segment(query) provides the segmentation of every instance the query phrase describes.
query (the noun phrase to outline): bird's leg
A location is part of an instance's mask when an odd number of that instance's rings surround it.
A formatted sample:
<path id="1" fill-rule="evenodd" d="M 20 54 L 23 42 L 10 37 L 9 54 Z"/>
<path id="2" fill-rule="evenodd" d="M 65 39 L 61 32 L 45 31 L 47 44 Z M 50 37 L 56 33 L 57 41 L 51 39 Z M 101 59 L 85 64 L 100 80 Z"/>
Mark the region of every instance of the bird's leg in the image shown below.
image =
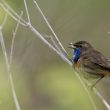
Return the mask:
<path id="1" fill-rule="evenodd" d="M 93 89 L 96 85 L 98 83 L 102 80 L 103 77 L 104 79 L 104 75 L 101 75 L 101 76 L 95 83 L 91 85 L 91 89 Z"/>

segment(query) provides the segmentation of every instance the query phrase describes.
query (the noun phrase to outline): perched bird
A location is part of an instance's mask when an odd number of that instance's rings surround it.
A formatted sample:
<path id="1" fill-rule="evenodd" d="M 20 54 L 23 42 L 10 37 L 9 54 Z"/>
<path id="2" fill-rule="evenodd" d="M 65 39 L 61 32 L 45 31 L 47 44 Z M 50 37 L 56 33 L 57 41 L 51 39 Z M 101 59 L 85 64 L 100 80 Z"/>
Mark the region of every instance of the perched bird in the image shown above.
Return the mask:
<path id="1" fill-rule="evenodd" d="M 73 56 L 72 60 L 74 68 L 78 70 L 79 69 L 80 69 L 87 73 L 87 74 L 92 76 L 98 78 L 97 81 L 91 86 L 94 87 L 103 77 L 108 76 L 110 76 L 110 62 L 105 58 L 103 54 L 93 48 L 91 44 L 86 41 L 79 41 L 75 43 L 70 43 L 69 45 L 71 46 L 68 46 L 74 50 L 73 52 Z"/>

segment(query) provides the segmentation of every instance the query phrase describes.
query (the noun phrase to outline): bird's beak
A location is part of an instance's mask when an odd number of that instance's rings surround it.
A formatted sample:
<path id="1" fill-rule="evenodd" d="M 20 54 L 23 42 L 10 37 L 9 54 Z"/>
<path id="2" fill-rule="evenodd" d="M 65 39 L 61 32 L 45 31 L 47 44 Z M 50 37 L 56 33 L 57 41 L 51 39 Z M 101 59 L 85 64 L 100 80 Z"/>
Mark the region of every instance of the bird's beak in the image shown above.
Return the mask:
<path id="1" fill-rule="evenodd" d="M 75 49 L 75 47 L 73 43 L 69 43 L 68 49 L 69 48 Z"/>

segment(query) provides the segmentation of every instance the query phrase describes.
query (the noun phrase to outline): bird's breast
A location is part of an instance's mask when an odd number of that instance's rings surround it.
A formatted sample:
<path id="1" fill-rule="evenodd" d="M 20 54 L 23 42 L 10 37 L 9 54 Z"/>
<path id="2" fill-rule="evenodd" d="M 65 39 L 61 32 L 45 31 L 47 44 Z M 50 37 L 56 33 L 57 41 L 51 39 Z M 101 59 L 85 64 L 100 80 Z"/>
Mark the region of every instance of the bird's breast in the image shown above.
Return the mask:
<path id="1" fill-rule="evenodd" d="M 76 61 L 78 62 L 74 63 L 75 68 L 80 68 L 81 66 L 81 62 L 80 61 Z"/>

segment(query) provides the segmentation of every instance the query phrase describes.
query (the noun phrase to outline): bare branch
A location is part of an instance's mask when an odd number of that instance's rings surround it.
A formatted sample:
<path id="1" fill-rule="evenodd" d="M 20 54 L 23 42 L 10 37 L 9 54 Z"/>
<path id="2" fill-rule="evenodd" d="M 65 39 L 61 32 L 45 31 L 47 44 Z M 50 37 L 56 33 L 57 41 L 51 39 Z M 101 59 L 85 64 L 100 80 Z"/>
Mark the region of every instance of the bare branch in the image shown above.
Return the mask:
<path id="1" fill-rule="evenodd" d="M 94 108 L 94 110 L 97 110 L 96 104 L 95 104 L 93 99 L 90 93 L 83 80 L 83 78 L 82 80 L 80 76 L 76 71 L 74 72 L 77 77 L 81 83 L 89 98 Z"/>
<path id="2" fill-rule="evenodd" d="M 98 96 L 98 97 L 102 102 L 108 110 L 110 110 L 110 106 L 104 98 L 98 91 L 96 88 L 93 88 L 93 91 L 96 96 Z M 91 86 L 91 84 L 83 78 L 83 81 L 88 85 L 86 86 Z"/>
<path id="3" fill-rule="evenodd" d="M 53 29 L 45 16 L 42 11 L 38 4 L 35 0 L 32 1 L 35 3 L 35 4 L 38 10 L 42 16 L 47 25 L 53 34 L 56 40 L 59 45 L 56 46 L 57 45 L 55 45 L 57 49 L 60 51 L 62 51 L 60 50 L 62 49 L 64 53 L 68 56 L 68 55 L 62 44 L 59 40 Z M 61 48 L 61 49 L 58 47 L 60 46 Z"/>
<path id="4" fill-rule="evenodd" d="M 10 80 L 12 93 L 15 105 L 16 109 L 17 110 L 21 110 L 18 99 L 16 94 L 14 85 L 12 75 L 12 73 L 10 71 L 9 78 Z"/>
<path id="5" fill-rule="evenodd" d="M 10 67 L 12 63 L 13 51 L 14 45 L 16 34 L 20 23 L 20 19 L 17 23 L 15 30 L 13 33 L 12 41 L 11 46 L 10 59 Z M 23 10 L 20 15 L 21 17 L 23 14 Z"/>
<path id="6" fill-rule="evenodd" d="M 37 31 L 35 30 L 37 29 L 33 28 L 30 24 L 30 29 L 44 42 L 46 44 L 56 53 L 65 61 L 71 66 L 72 66 L 72 64 L 68 58 L 63 54 L 61 53 L 57 50 L 48 42 L 46 42 L 48 41 L 44 39 L 41 34 Z M 89 98 L 94 108 L 94 110 L 97 110 L 96 106 L 92 97 L 87 88 L 85 84 L 81 78 L 78 73 L 75 72 L 75 74 L 80 81 L 84 89 L 88 95 Z"/>
<path id="7" fill-rule="evenodd" d="M 2 4 L 0 1 L 0 6 L 11 16 L 14 20 L 18 22 L 19 20 L 20 19 L 20 24 L 24 26 L 28 26 L 25 24 L 27 24 L 25 20 L 22 18 L 20 18 L 20 17 L 8 4 L 3 0 L 2 0 L 3 2 Z M 3 3 L 4 3 L 4 4 L 3 5 Z"/>
<path id="8" fill-rule="evenodd" d="M 1 28 L 3 28 L 6 22 L 8 16 L 6 12 L 6 14 L 5 17 L 1 25 Z"/>
<path id="9" fill-rule="evenodd" d="M 49 46 L 49 48 L 50 48 L 56 53 L 65 61 L 70 65 L 72 66 L 72 64 L 70 60 L 64 55 L 61 53 L 52 45 L 36 30 L 38 29 L 35 29 L 31 24 L 29 27 L 33 33 L 37 35 L 36 37 L 37 37 L 42 40 L 45 44 Z"/>
<path id="10" fill-rule="evenodd" d="M 15 90 L 13 81 L 12 76 L 12 72 L 11 72 L 8 58 L 6 50 L 4 41 L 2 32 L 2 28 L 0 28 L 0 41 L 2 48 L 3 53 L 6 64 L 7 72 L 9 76 L 10 84 L 13 97 L 16 108 L 16 110 L 20 110 L 20 108 L 19 104 Z"/>
<path id="11" fill-rule="evenodd" d="M 47 19 L 44 15 L 40 8 L 35 0 L 33 0 L 36 5 L 36 6 L 41 14 L 46 23 L 51 31 L 55 37 L 55 38 L 58 43 L 55 42 L 53 38 L 52 41 L 55 46 L 55 47 L 44 38 L 37 30 L 38 29 L 36 29 L 30 24 L 29 26 L 30 19 L 28 9 L 26 9 L 27 16 L 28 18 L 28 22 L 27 22 L 18 15 L 8 4 L 7 5 L 5 1 L 4 5 L 5 4 L 5 6 L 2 4 L 0 2 L 0 4 L 5 11 L 15 20 L 21 24 L 25 26 L 29 25 L 28 26 L 33 33 L 41 40 L 47 45 L 57 54 L 65 61 L 71 66 L 72 66 L 72 62 L 66 57 L 68 56 L 64 56 L 68 54 L 67 53 L 63 46 L 56 35 L 52 28 Z M 80 81 L 84 89 L 88 95 L 89 98 L 95 110 L 97 110 L 97 109 L 92 97 L 87 88 L 85 85 L 85 84 L 78 73 L 76 71 L 75 74 Z M 101 94 L 99 97 L 99 94 L 96 94 L 106 106 L 108 108 L 109 108 L 109 104 L 102 98 L 104 97 L 100 98 Z M 27 5 L 25 0 L 24 0 L 25 4 L 25 8 L 27 8 Z M 60 46 L 62 50 L 61 51 L 58 50 L 59 46 Z M 65 55 L 61 52 L 62 51 L 65 53 Z M 3 45 L 2 42 L 1 44 Z M 20 110 L 20 109 L 16 109 L 19 110 Z M 13 85 L 12 83 L 11 85 Z M 14 89 L 13 91 L 15 91 Z M 19 108 L 19 106 L 17 107 Z M 4 55 L 5 57 L 5 54 Z M 11 81 L 11 78 L 10 79 Z M 14 95 L 13 96 L 14 98 Z"/>
<path id="12" fill-rule="evenodd" d="M 27 6 L 26 0 L 24 0 L 25 9 L 27 14 L 28 22 L 28 24 L 31 24 L 30 18 Z"/>
<path id="13" fill-rule="evenodd" d="M 15 90 L 13 81 L 12 77 L 12 73 L 10 69 L 10 64 L 8 59 L 8 55 L 7 54 L 4 40 L 3 36 L 2 29 L 3 28 L 5 23 L 6 23 L 7 17 L 7 12 L 6 14 L 2 24 L 0 26 L 0 41 L 3 53 L 6 65 L 8 76 L 9 74 L 9 79 L 12 93 L 14 102 L 16 107 L 16 110 L 20 110 L 20 108 L 17 97 Z"/>
<path id="14" fill-rule="evenodd" d="M 38 29 L 36 29 L 31 25 L 29 25 L 29 23 L 25 21 L 25 20 L 20 18 L 20 16 L 8 5 L 5 1 L 4 3 L 7 7 L 6 9 L 5 7 L 1 2 L 0 4 L 11 17 L 18 22 L 23 25 L 25 26 L 29 26 L 29 27 L 39 38 L 53 50 L 59 55 L 61 56 L 61 58 L 69 64 L 72 65 L 72 64 L 69 60 L 69 59 L 65 57 L 66 56 L 62 54 L 55 48 L 46 40 L 45 39 L 37 30 Z M 21 21 L 19 22 L 20 21 L 18 20 L 23 20 L 24 24 L 22 24 L 22 22 Z M 13 16 L 13 14 L 14 14 L 14 15 Z M 15 17 L 15 15 L 16 15 L 16 16 Z"/>
<path id="15" fill-rule="evenodd" d="M 103 96 L 94 88 L 93 87 L 94 92 L 99 98 L 106 107 L 108 110 L 110 110 L 110 106 L 104 98 L 105 97 L 101 97 Z"/>
<path id="16" fill-rule="evenodd" d="M 35 0 L 33 0 L 37 7 L 42 16 L 49 28 L 51 30 L 57 41 L 64 53 L 66 53 L 67 57 L 68 55 L 66 51 L 61 43 L 53 30 L 49 23 L 47 19 L 40 8 L 38 4 Z M 87 93 L 92 104 L 95 110 L 97 110 L 97 109 L 92 97 L 89 92 L 87 88 L 82 80 L 79 75 L 75 72 L 76 77 L 77 76 L 81 83 L 84 89 Z M 53 43 L 57 48 L 59 51 L 59 47 L 58 46 L 52 37 L 51 38 L 51 39 Z M 71 63 L 70 65 L 72 66 Z M 61 51 L 60 53 L 62 53 Z M 65 55 L 65 57 L 66 57 L 66 56 Z"/>
<path id="17" fill-rule="evenodd" d="M 53 38 L 53 36 L 49 35 L 45 35 L 43 36 L 51 40 L 53 44 L 57 49 L 59 52 L 62 52 L 55 41 Z M 64 53 L 62 53 L 62 54 L 63 54 Z"/>
<path id="18" fill-rule="evenodd" d="M 6 50 L 4 41 L 2 31 L 2 27 L 0 27 L 0 42 L 2 47 L 4 58 L 5 56 L 5 60 L 7 67 L 8 71 L 9 69 L 9 65 L 8 58 Z"/>

